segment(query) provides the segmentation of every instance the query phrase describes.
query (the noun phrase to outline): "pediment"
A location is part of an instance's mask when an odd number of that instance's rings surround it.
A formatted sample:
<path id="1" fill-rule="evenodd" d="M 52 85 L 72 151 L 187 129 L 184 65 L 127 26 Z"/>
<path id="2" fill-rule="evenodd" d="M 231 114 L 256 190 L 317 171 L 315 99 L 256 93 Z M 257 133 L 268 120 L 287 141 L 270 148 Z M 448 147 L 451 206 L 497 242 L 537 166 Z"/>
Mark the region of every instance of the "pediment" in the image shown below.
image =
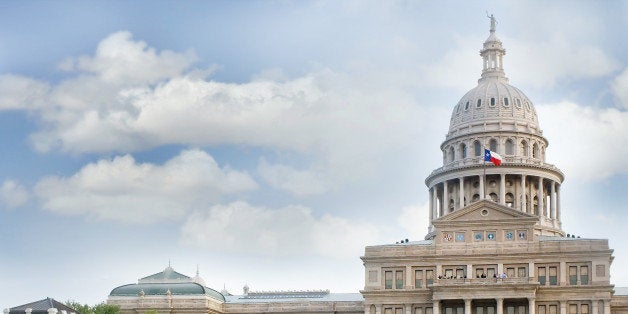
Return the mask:
<path id="1" fill-rule="evenodd" d="M 507 206 L 499 204 L 490 200 L 481 200 L 437 219 L 434 222 L 435 225 L 442 223 L 453 222 L 465 222 L 498 221 L 511 221 L 515 220 L 526 221 L 533 221 L 537 219 L 537 217 L 533 215 L 513 209 Z"/>

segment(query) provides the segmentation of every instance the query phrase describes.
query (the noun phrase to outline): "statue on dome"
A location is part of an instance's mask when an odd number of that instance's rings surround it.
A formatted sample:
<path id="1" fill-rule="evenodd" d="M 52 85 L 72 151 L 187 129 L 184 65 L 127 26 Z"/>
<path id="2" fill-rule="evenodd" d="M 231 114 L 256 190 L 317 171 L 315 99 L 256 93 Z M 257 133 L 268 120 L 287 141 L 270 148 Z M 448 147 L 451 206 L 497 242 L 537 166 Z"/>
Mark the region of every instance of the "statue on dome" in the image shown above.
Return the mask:
<path id="1" fill-rule="evenodd" d="M 495 32 L 497 22 L 496 19 L 492 13 L 489 17 L 488 12 L 486 12 L 487 16 L 490 20 L 490 32 Z"/>

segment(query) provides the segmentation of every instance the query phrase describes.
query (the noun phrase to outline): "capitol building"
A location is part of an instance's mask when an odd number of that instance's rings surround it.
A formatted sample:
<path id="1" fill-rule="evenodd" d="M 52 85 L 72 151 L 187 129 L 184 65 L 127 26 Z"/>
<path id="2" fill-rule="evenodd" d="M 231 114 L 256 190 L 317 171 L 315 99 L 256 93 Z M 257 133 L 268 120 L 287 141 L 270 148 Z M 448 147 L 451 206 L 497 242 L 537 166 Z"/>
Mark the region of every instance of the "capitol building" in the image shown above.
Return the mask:
<path id="1" fill-rule="evenodd" d="M 565 177 L 561 169 L 545 160 L 549 141 L 544 137 L 533 102 L 519 89 L 511 85 L 505 73 L 504 58 L 506 51 L 496 33 L 495 20 L 491 15 L 490 34 L 481 47 L 482 69 L 477 85 L 469 91 L 453 106 L 448 132 L 440 147 L 443 158 L 442 166 L 432 171 L 425 181 L 430 199 L 428 233 L 422 241 L 410 241 L 366 247 L 362 259 L 364 267 L 364 289 L 354 293 L 331 293 L 327 291 L 290 291 L 256 292 L 244 287 L 242 294 L 234 295 L 207 287 L 198 273 L 193 277 L 178 273 L 169 265 L 165 270 L 113 289 L 106 303 L 120 306 L 122 313 L 348 313 L 383 314 L 611 314 L 628 313 L 628 289 L 615 287 L 610 282 L 610 267 L 613 260 L 613 252 L 606 239 L 581 238 L 566 234 L 562 229 L 561 216 L 570 214 L 561 208 L 561 186 Z M 486 154 L 501 161 L 495 164 L 484 160 Z"/>

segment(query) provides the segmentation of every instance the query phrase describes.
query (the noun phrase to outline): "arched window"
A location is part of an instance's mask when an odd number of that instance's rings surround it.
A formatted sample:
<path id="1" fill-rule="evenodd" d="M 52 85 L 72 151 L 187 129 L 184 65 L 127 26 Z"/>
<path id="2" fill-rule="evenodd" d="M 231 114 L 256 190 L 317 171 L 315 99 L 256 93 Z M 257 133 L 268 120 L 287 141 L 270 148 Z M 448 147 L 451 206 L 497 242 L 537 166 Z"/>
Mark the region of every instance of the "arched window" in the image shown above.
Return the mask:
<path id="1" fill-rule="evenodd" d="M 514 145 L 512 140 L 511 139 L 507 139 L 505 143 L 505 151 L 506 155 L 514 155 Z"/>
<path id="2" fill-rule="evenodd" d="M 532 151 L 533 155 L 533 158 L 539 158 L 539 148 L 537 143 L 535 143 L 534 142 Z"/>
<path id="3" fill-rule="evenodd" d="M 493 139 L 491 139 L 489 143 L 490 150 L 494 152 L 497 152 L 497 140 Z"/>
<path id="4" fill-rule="evenodd" d="M 460 154 L 462 159 L 466 158 L 467 156 L 467 148 L 466 144 L 462 143 L 461 145 L 460 143 Z"/>
<path id="5" fill-rule="evenodd" d="M 476 104 L 476 108 L 480 108 L 481 107 L 481 103 L 482 103 L 481 99 L 478 99 Z"/>
<path id="6" fill-rule="evenodd" d="M 512 193 L 506 193 L 505 196 L 505 202 L 508 207 L 513 207 L 514 205 L 514 197 Z"/>
<path id="7" fill-rule="evenodd" d="M 450 147 L 449 152 L 449 161 L 452 162 L 455 160 L 455 156 L 454 149 L 453 147 Z"/>
<path id="8" fill-rule="evenodd" d="M 528 157 L 528 143 L 524 140 L 522 140 L 520 144 L 520 155 L 526 157 Z"/>
<path id="9" fill-rule="evenodd" d="M 497 194 L 493 193 L 489 193 L 491 194 L 489 195 L 492 201 L 497 202 L 499 201 Z"/>
<path id="10" fill-rule="evenodd" d="M 474 194 L 472 200 L 472 202 L 476 202 L 480 200 L 480 198 L 479 194 Z"/>
<path id="11" fill-rule="evenodd" d="M 474 144 L 474 156 L 482 156 L 483 154 L 481 145 L 479 141 L 475 141 Z"/>
<path id="12" fill-rule="evenodd" d="M 465 111 L 469 109 L 470 102 L 468 100 L 465 105 Z"/>
<path id="13" fill-rule="evenodd" d="M 495 98 L 491 98 L 490 101 L 490 106 L 493 107 L 495 106 Z"/>
<path id="14" fill-rule="evenodd" d="M 504 97 L 504 104 L 503 102 L 504 107 L 509 107 L 509 99 L 506 97 Z"/>

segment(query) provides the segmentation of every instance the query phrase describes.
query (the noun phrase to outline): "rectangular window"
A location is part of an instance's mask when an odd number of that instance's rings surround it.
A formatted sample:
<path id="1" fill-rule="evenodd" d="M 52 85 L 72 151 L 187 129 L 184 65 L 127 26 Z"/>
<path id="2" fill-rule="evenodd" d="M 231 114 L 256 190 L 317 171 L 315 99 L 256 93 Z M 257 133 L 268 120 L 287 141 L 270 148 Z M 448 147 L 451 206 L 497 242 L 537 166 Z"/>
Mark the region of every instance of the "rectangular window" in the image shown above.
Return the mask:
<path id="1" fill-rule="evenodd" d="M 557 305 L 550 305 L 549 308 L 549 314 L 557 314 L 558 309 Z"/>
<path id="2" fill-rule="evenodd" d="M 526 306 L 519 306 L 518 309 L 518 314 L 526 314 Z"/>
<path id="3" fill-rule="evenodd" d="M 424 286 L 422 284 L 423 280 L 423 271 L 421 270 L 415 270 L 415 288 L 420 288 Z"/>
<path id="4" fill-rule="evenodd" d="M 489 306 L 486 308 L 486 312 L 488 312 L 485 314 L 495 314 L 495 307 Z"/>
<path id="5" fill-rule="evenodd" d="M 393 272 L 391 271 L 386 271 L 385 274 L 385 289 L 392 289 L 393 279 Z"/>
<path id="6" fill-rule="evenodd" d="M 425 314 L 433 314 L 433 310 L 432 307 L 429 307 L 425 308 Z"/>
<path id="7" fill-rule="evenodd" d="M 507 268 L 506 275 L 507 273 L 507 277 L 511 277 L 509 278 L 515 277 L 515 268 Z"/>
<path id="8" fill-rule="evenodd" d="M 546 268 L 544 267 L 538 267 L 537 272 L 537 277 L 540 285 L 545 285 L 546 283 Z"/>
<path id="9" fill-rule="evenodd" d="M 465 274 L 464 273 L 464 269 L 457 269 L 456 272 L 456 277 L 460 279 L 463 278 L 464 278 Z"/>
<path id="10" fill-rule="evenodd" d="M 577 313 L 578 307 L 578 305 L 576 304 L 569 304 L 569 314 L 579 314 Z"/>
<path id="11" fill-rule="evenodd" d="M 487 277 L 492 278 L 494 277 L 496 273 L 495 272 L 495 268 L 487 268 Z"/>
<path id="12" fill-rule="evenodd" d="M 506 309 L 506 314 L 515 314 L 515 307 L 513 306 L 507 306 Z"/>
<path id="13" fill-rule="evenodd" d="M 526 267 L 519 267 L 518 270 L 518 277 L 522 278 L 527 277 L 527 274 Z"/>
<path id="14" fill-rule="evenodd" d="M 569 284 L 572 285 L 577 285 L 577 280 L 578 276 L 577 275 L 577 266 L 569 266 Z"/>
<path id="15" fill-rule="evenodd" d="M 403 289 L 404 286 L 403 271 L 396 271 L 396 289 Z"/>
<path id="16" fill-rule="evenodd" d="M 426 281 L 427 285 L 432 285 L 434 280 L 434 271 L 432 270 L 426 270 Z"/>
<path id="17" fill-rule="evenodd" d="M 387 314 L 393 314 L 392 310 L 394 309 L 391 308 L 386 308 L 384 313 Z"/>
<path id="18" fill-rule="evenodd" d="M 415 309 L 415 314 L 423 314 L 423 308 L 419 307 Z"/>
<path id="19" fill-rule="evenodd" d="M 453 278 L 453 269 L 446 269 L 445 272 L 445 276 L 447 279 L 452 278 Z"/>
<path id="20" fill-rule="evenodd" d="M 539 305 L 538 308 L 537 312 L 538 310 L 538 313 L 536 314 L 546 314 L 546 306 L 544 305 Z"/>
<path id="21" fill-rule="evenodd" d="M 580 269 L 581 284 L 584 285 L 588 285 L 589 283 L 588 266 L 581 266 Z"/>
<path id="22" fill-rule="evenodd" d="M 476 307 L 476 314 L 483 314 L 483 312 L 484 308 L 482 307 Z"/>
<path id="23" fill-rule="evenodd" d="M 549 267 L 549 284 L 552 285 L 557 285 L 558 281 L 557 280 L 557 267 Z"/>
<path id="24" fill-rule="evenodd" d="M 587 304 L 581 304 L 581 313 L 579 314 L 589 314 L 589 305 Z"/>
<path id="25" fill-rule="evenodd" d="M 403 314 L 403 309 L 401 308 L 396 308 L 395 310 L 395 314 Z"/>

